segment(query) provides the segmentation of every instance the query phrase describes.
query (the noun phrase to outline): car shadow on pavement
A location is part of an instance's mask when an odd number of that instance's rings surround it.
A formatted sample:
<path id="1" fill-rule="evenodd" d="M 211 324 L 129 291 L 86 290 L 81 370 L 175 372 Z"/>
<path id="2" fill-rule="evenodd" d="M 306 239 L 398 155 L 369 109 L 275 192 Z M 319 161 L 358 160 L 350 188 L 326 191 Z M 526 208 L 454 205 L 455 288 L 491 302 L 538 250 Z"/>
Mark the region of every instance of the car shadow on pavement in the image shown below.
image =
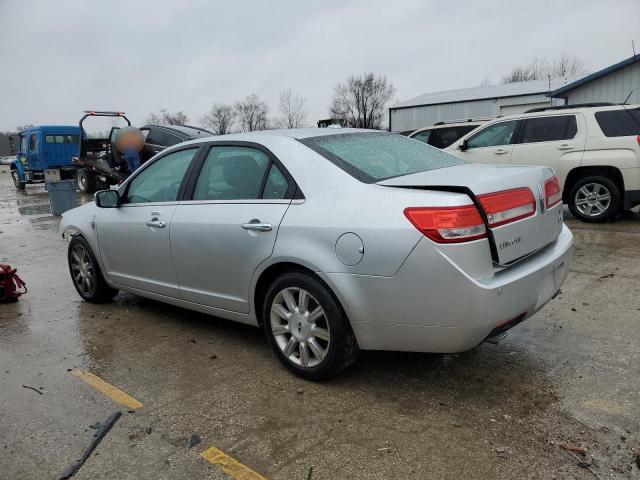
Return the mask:
<path id="1" fill-rule="evenodd" d="M 440 408 L 500 409 L 502 415 L 522 416 L 546 408 L 557 400 L 556 389 L 543 364 L 515 339 L 497 345 L 483 344 L 467 352 L 446 355 L 419 353 L 372 351 L 363 351 L 355 364 L 337 377 L 318 384 L 319 388 L 339 392 L 354 390 L 372 401 L 389 403 L 395 409 L 405 410 L 414 415 L 435 404 Z M 286 376 L 291 385 L 305 386 L 311 383 L 288 372 L 272 352 L 266 338 L 260 329 L 127 294 L 119 294 L 114 304 L 99 305 L 100 312 L 96 314 L 96 306 L 82 302 L 78 304 L 80 331 L 92 364 L 99 368 L 117 358 L 129 358 L 129 363 L 145 364 L 154 369 L 171 368 L 187 369 L 212 368 L 207 364 L 197 366 L 204 356 L 214 354 L 221 361 L 215 368 L 225 364 L 225 359 L 233 359 L 233 365 L 251 373 L 250 377 Z M 143 352 L 145 361 L 135 361 Z"/>

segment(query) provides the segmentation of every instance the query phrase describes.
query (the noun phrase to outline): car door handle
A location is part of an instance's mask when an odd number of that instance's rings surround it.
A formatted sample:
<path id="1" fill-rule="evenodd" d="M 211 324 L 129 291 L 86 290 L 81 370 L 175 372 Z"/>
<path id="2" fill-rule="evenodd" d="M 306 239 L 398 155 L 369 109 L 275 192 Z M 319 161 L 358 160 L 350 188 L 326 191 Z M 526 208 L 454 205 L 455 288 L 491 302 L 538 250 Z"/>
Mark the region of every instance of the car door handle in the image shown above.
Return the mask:
<path id="1" fill-rule="evenodd" d="M 559 151 L 560 150 L 569 150 L 574 148 L 572 144 L 562 144 L 558 146 Z"/>
<path id="2" fill-rule="evenodd" d="M 499 155 L 505 154 L 509 152 L 508 151 L 507 149 L 499 148 L 494 151 L 494 154 Z"/>
<path id="3" fill-rule="evenodd" d="M 263 223 L 244 223 L 240 226 L 246 230 L 252 230 L 256 231 L 267 232 L 272 230 L 272 226 L 271 224 Z"/>
<path id="4" fill-rule="evenodd" d="M 162 220 L 153 219 L 153 220 L 148 221 L 147 220 L 146 225 L 150 227 L 161 228 L 165 228 L 166 224 L 166 222 Z"/>

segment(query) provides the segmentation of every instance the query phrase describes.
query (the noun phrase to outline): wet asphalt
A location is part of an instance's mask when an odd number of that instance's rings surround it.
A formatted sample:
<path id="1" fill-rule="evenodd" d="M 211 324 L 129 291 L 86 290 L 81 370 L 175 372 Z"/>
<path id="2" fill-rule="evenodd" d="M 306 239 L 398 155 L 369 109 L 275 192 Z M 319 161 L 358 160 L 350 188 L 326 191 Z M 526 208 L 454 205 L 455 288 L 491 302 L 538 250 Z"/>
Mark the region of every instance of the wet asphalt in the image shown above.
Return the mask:
<path id="1" fill-rule="evenodd" d="M 124 413 L 74 478 L 155 479 L 230 478 L 199 455 L 213 445 L 267 478 L 290 479 L 312 479 L 394 478 L 623 479 L 640 477 L 640 217 L 631 213 L 617 223 L 594 226 L 568 220 L 576 238 L 576 254 L 571 272 L 559 295 L 534 317 L 513 329 L 500 345 L 484 344 L 466 353 L 448 356 L 364 351 L 356 365 L 340 377 L 324 383 L 307 382 L 292 375 L 280 366 L 259 330 L 121 293 L 113 304 L 95 305 L 80 301 L 67 271 L 66 245 L 58 236 L 59 217 L 50 215 L 47 196 L 40 185 L 16 192 L 6 166 L 0 166 L 0 262 L 17 266 L 30 291 L 16 304 L 0 304 L 0 479 L 55 479 L 84 452 L 96 431 L 90 427 L 118 410 Z M 129 410 L 72 375 L 76 369 L 91 372 L 143 403 L 143 408 Z M 189 448 L 189 439 L 196 434 L 201 442 Z M 584 451 L 569 452 L 562 445 L 578 446 Z"/>

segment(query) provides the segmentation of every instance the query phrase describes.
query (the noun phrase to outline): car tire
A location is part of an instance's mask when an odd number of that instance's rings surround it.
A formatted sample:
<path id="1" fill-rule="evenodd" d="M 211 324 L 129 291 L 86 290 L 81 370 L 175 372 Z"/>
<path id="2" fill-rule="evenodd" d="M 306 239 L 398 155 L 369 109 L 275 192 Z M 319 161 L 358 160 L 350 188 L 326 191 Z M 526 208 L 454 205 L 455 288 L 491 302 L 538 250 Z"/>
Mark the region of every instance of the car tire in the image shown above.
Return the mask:
<path id="1" fill-rule="evenodd" d="M 24 190 L 26 185 L 26 182 L 22 182 L 20 179 L 19 173 L 16 168 L 11 171 L 12 178 L 15 186 L 18 190 Z"/>
<path id="2" fill-rule="evenodd" d="M 106 283 L 97 260 L 85 238 L 76 234 L 71 240 L 68 249 L 68 263 L 72 281 L 79 295 L 86 301 L 92 303 L 104 303 L 112 300 L 114 296 L 118 293 L 118 290 L 112 288 Z"/>
<path id="3" fill-rule="evenodd" d="M 581 221 L 592 223 L 599 223 L 608 221 L 614 219 L 621 209 L 622 197 L 619 187 L 610 179 L 606 177 L 594 175 L 578 179 L 574 185 L 570 188 L 568 199 L 568 206 L 572 214 Z"/>
<path id="4" fill-rule="evenodd" d="M 82 193 L 90 194 L 95 192 L 96 186 L 95 177 L 91 172 L 86 169 L 81 168 L 77 170 L 76 175 L 76 182 L 78 186 L 78 190 Z"/>
<path id="5" fill-rule="evenodd" d="M 344 311 L 333 294 L 322 282 L 308 274 L 298 271 L 290 271 L 276 278 L 267 291 L 262 306 L 262 324 L 266 334 L 278 358 L 288 369 L 300 376 L 310 380 L 321 380 L 334 376 L 343 371 L 356 361 L 359 351 L 358 344 Z"/>

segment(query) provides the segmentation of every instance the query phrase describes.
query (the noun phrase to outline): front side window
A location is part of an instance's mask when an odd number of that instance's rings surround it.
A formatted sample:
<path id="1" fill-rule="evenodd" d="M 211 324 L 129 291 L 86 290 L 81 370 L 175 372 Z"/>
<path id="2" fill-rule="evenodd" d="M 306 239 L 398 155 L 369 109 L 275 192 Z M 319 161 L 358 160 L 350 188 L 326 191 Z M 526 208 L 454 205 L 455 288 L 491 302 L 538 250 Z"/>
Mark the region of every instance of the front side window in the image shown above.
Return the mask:
<path id="1" fill-rule="evenodd" d="M 463 164 L 466 162 L 454 156 L 420 142 L 399 135 L 377 132 L 357 133 L 325 135 L 299 140 L 304 144 L 324 157 L 360 181 L 367 183 L 372 183 L 386 179 L 426 171 Z"/>
<path id="2" fill-rule="evenodd" d="M 446 127 L 433 130 L 428 142 L 428 144 L 441 149 L 446 148 L 468 133 L 476 127 L 474 126 L 456 126 L 452 127 Z"/>
<path id="3" fill-rule="evenodd" d="M 34 151 L 36 151 L 37 147 L 37 135 L 35 134 L 31 134 L 29 142 L 29 150 L 33 152 Z"/>
<path id="4" fill-rule="evenodd" d="M 21 136 L 21 146 L 20 148 L 22 153 L 26 152 L 27 151 L 28 143 L 28 138 L 23 136 L 22 138 Z"/>
<path id="5" fill-rule="evenodd" d="M 531 143 L 553 141 L 565 140 L 574 138 L 577 133 L 577 124 L 575 115 L 563 115 L 561 116 L 540 117 L 524 119 L 522 130 L 522 136 L 518 143 Z"/>
<path id="6" fill-rule="evenodd" d="M 254 148 L 241 146 L 212 146 L 208 154 L 198 178 L 192 200 L 250 200 L 259 198 L 261 188 L 270 160 L 266 153 Z"/>
<path id="7" fill-rule="evenodd" d="M 428 143 L 432 130 L 425 130 L 415 134 L 415 135 L 411 137 L 412 139 L 424 142 L 424 143 Z"/>
<path id="8" fill-rule="evenodd" d="M 518 121 L 514 120 L 515 121 L 509 121 L 497 123 L 489 126 L 479 132 L 468 139 L 467 144 L 467 149 L 498 146 L 510 144 Z"/>
<path id="9" fill-rule="evenodd" d="M 604 135 L 608 137 L 633 136 L 640 135 L 640 108 L 629 109 L 625 109 L 619 110 L 596 112 L 595 117 Z"/>
<path id="10" fill-rule="evenodd" d="M 198 148 L 192 148 L 167 154 L 151 164 L 132 180 L 128 188 L 125 203 L 136 203 L 167 202 L 176 201 L 178 193 L 186 172 L 193 158 L 198 150 Z"/>

